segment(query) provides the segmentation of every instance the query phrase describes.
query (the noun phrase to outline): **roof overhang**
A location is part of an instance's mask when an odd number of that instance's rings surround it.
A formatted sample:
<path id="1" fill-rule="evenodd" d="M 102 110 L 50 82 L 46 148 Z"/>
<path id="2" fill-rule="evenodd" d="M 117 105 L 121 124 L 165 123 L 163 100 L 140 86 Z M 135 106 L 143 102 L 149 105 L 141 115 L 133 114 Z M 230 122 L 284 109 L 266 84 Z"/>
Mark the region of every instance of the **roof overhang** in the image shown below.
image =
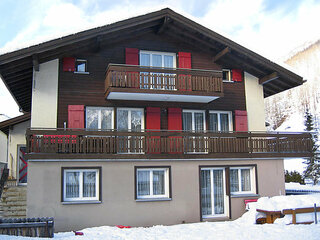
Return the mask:
<path id="1" fill-rule="evenodd" d="M 33 71 L 38 69 L 39 64 L 54 59 L 72 55 L 78 52 L 90 50 L 96 51 L 103 46 L 111 46 L 119 42 L 144 35 L 149 32 L 166 35 L 192 45 L 200 50 L 212 54 L 212 61 L 229 68 L 239 68 L 259 78 L 264 90 L 264 96 L 267 97 L 280 92 L 303 84 L 303 79 L 294 73 L 245 48 L 238 44 L 183 16 L 167 8 L 155 12 L 96 28 L 74 34 L 6 54 L 0 56 L 0 75 L 8 89 L 22 110 L 28 112 L 31 110 L 31 104 L 32 82 Z M 276 77 L 271 76 L 275 73 Z"/>

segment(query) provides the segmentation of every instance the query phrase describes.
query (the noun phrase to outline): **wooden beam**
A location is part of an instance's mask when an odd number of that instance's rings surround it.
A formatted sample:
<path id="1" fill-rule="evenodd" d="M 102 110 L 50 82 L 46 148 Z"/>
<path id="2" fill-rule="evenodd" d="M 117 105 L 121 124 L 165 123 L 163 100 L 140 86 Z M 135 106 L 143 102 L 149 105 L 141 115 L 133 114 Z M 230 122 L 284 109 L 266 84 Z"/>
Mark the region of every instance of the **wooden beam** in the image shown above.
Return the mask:
<path id="1" fill-rule="evenodd" d="M 215 62 L 217 61 L 224 56 L 230 52 L 231 52 L 231 49 L 228 47 L 225 48 L 213 57 L 213 61 Z"/>
<path id="2" fill-rule="evenodd" d="M 259 79 L 259 84 L 265 84 L 269 82 L 279 78 L 279 76 L 277 72 L 274 72 L 270 74 Z"/>
<path id="3" fill-rule="evenodd" d="M 167 16 L 165 16 L 162 24 L 156 32 L 156 34 L 160 34 L 162 33 L 167 29 L 168 25 L 171 21 L 171 19 Z"/>

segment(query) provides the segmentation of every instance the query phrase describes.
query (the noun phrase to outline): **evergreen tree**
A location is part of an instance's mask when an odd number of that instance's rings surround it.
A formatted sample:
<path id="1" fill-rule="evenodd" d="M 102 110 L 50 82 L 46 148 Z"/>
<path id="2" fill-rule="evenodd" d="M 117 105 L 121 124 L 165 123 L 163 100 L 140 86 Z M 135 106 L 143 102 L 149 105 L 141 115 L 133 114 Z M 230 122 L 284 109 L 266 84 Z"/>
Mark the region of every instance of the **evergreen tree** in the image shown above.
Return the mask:
<path id="1" fill-rule="evenodd" d="M 317 152 L 318 148 L 317 141 L 318 141 L 317 134 L 313 134 L 312 143 L 312 151 L 313 155 L 306 161 L 303 163 L 307 163 L 307 167 L 303 174 L 304 174 L 304 178 L 308 178 L 312 179 L 313 183 L 316 184 L 318 183 L 320 176 L 320 158 L 318 153 Z M 305 130 L 310 132 L 315 130 L 314 125 L 314 120 L 312 114 L 310 113 L 308 108 L 306 109 L 305 118 Z"/>
<path id="2" fill-rule="evenodd" d="M 302 184 L 304 184 L 304 181 L 302 175 L 297 171 L 290 171 L 290 173 L 287 169 L 285 172 L 285 182 L 287 183 L 292 182 L 296 182 Z"/>

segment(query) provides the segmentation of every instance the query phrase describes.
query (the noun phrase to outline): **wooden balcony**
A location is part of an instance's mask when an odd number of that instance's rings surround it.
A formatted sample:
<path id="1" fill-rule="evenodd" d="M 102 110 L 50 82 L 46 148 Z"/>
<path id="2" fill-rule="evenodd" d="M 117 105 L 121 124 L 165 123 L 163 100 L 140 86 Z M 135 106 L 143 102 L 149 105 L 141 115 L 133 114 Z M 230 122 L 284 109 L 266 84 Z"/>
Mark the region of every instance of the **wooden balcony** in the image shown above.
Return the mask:
<path id="1" fill-rule="evenodd" d="M 27 142 L 27 159 L 79 159 L 83 158 L 88 159 L 193 159 L 216 158 L 272 158 L 279 157 L 283 158 L 306 157 L 310 157 L 312 148 L 311 134 L 307 133 L 294 133 L 230 132 L 226 133 L 204 132 L 164 131 L 156 131 L 146 130 L 142 132 L 126 132 L 113 130 L 107 131 L 95 131 L 80 129 L 69 129 L 65 130 L 61 129 L 28 129 L 26 134 Z"/>
<path id="2" fill-rule="evenodd" d="M 207 103 L 223 96 L 223 92 L 222 71 L 170 68 L 159 68 L 138 66 L 114 64 L 109 64 L 106 74 L 105 85 L 105 95 L 106 99 L 121 100 L 163 101 L 186 102 L 194 102 Z"/>

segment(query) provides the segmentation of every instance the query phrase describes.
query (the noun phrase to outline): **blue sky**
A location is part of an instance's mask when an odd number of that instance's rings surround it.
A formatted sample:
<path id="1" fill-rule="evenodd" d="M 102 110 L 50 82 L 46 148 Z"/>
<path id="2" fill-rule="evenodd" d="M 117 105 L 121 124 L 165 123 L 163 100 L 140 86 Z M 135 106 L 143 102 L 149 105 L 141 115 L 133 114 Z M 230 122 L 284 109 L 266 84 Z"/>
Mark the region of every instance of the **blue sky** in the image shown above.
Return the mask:
<path id="1" fill-rule="evenodd" d="M 312 0 L 218 0 L 211 1 L 205 0 L 158 0 L 148 1 L 136 0 L 132 1 L 124 0 L 30 0 L 0 0 L 0 54 L 32 45 L 68 34 L 113 22 L 168 7 L 172 9 L 254 51 L 272 60 L 280 61 L 292 51 L 301 46 L 320 38 L 320 29 L 318 25 L 320 21 L 320 1 Z M 17 108 L 5 88 L 2 82 L 0 82 L 0 112 L 13 117 L 19 114 Z"/>

